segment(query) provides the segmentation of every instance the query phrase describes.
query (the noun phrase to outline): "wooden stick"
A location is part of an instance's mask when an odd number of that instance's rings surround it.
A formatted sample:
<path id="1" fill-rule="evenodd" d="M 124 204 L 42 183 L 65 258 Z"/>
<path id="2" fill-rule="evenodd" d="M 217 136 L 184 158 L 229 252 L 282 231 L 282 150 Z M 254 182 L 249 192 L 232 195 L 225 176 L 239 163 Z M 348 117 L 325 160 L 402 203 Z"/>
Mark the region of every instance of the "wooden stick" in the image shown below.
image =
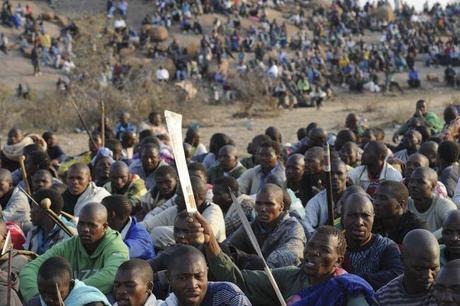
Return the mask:
<path id="1" fill-rule="evenodd" d="M 329 145 L 328 143 L 326 147 L 324 169 L 327 177 L 326 178 L 326 189 L 327 195 L 328 217 L 328 223 L 330 226 L 334 226 L 334 202 L 332 188 L 332 180 L 331 167 L 330 150 Z"/>
<path id="2" fill-rule="evenodd" d="M 283 296 L 269 267 L 268 266 L 262 253 L 258 242 L 253 231 L 249 222 L 241 206 L 236 197 L 229 187 L 229 190 L 233 203 L 232 205 L 235 205 L 238 214 L 242 223 L 243 227 L 247 234 L 252 245 L 256 252 L 259 257 L 263 262 L 264 266 L 264 270 L 277 296 L 279 301 L 282 306 L 287 306 Z"/>
<path id="3" fill-rule="evenodd" d="M 65 217 L 74 221 L 76 221 L 77 218 L 74 216 L 64 211 L 61 211 L 61 214 Z"/>
<path id="4" fill-rule="evenodd" d="M 8 252 L 8 266 L 7 270 L 8 276 L 7 284 L 8 282 L 7 295 L 7 305 L 10 306 L 12 305 L 11 300 L 11 291 L 13 286 L 12 285 L 12 260 L 13 248 L 10 248 Z"/>
<path id="5" fill-rule="evenodd" d="M 41 204 L 35 201 L 36 200 L 22 188 L 18 185 L 18 189 L 24 193 L 31 201 L 34 204 L 41 208 L 53 222 L 59 226 L 65 233 L 71 237 L 74 236 L 74 235 L 66 225 L 59 218 L 50 208 L 51 203 L 50 199 L 46 198 L 41 201 Z"/>
<path id="6" fill-rule="evenodd" d="M 97 147 L 95 142 L 90 131 L 88 127 L 84 121 L 82 116 L 77 105 L 76 105 L 74 96 L 71 94 L 70 93 L 71 98 L 70 101 L 77 113 L 77 115 L 80 121 L 88 135 L 90 140 L 95 147 Z"/>
<path id="7" fill-rule="evenodd" d="M 20 167 L 26 187 L 28 193 L 31 194 L 31 186 L 30 186 L 28 178 L 27 173 L 25 166 L 25 157 L 23 154 L 21 157 L 20 155 L 19 161 Z"/>
<path id="8" fill-rule="evenodd" d="M 102 146 L 105 147 L 105 105 L 104 100 L 101 100 L 101 132 Z"/>
<path id="9" fill-rule="evenodd" d="M 59 303 L 60 306 L 65 306 L 65 303 L 64 302 L 61 294 L 57 283 L 55 283 L 56 291 Z"/>

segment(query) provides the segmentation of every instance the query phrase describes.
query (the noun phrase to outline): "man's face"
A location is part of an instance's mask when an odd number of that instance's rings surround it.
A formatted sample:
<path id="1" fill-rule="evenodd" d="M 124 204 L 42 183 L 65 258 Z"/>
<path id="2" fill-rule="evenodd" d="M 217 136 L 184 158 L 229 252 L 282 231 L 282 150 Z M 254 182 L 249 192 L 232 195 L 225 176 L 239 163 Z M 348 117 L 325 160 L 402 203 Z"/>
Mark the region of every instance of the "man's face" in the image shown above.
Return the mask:
<path id="1" fill-rule="evenodd" d="M 415 158 L 409 158 L 408 162 L 407 160 L 406 166 L 404 172 L 404 177 L 406 178 L 410 178 L 412 174 L 415 169 L 422 167 L 422 162 L 420 158 L 413 157 Z"/>
<path id="2" fill-rule="evenodd" d="M 367 166 L 371 166 L 371 167 L 378 164 L 380 162 L 380 158 L 375 150 L 374 150 L 370 148 L 366 148 L 363 153 L 361 158 L 361 162 L 362 164 Z"/>
<path id="3" fill-rule="evenodd" d="M 141 160 L 144 171 L 149 172 L 151 172 L 155 170 L 160 162 L 160 152 L 155 148 L 147 148 L 142 151 L 141 158 Z"/>
<path id="4" fill-rule="evenodd" d="M 420 171 L 416 171 L 412 173 L 409 182 L 409 186 L 408 186 L 410 197 L 415 200 L 420 200 L 427 199 L 432 197 L 432 191 L 434 187 L 433 184 L 426 175 L 425 175 Z"/>
<path id="5" fill-rule="evenodd" d="M 152 116 L 151 115 L 150 121 L 153 125 L 158 126 L 162 123 L 162 119 L 160 115 L 161 114 L 156 114 Z"/>
<path id="6" fill-rule="evenodd" d="M 8 144 L 13 145 L 18 143 L 23 139 L 23 135 L 20 131 L 16 130 L 13 130 L 8 133 L 8 141 L 7 139 Z"/>
<path id="7" fill-rule="evenodd" d="M 316 154 L 310 153 L 312 152 L 307 152 L 305 156 L 305 172 L 309 174 L 317 174 L 323 171 L 323 157 Z"/>
<path id="8" fill-rule="evenodd" d="M 344 145 L 339 152 L 339 155 L 341 159 L 345 164 L 349 165 L 353 165 L 356 163 L 357 159 L 357 151 L 355 150 L 350 146 Z"/>
<path id="9" fill-rule="evenodd" d="M 129 123 L 130 117 L 130 115 L 126 113 L 125 113 L 121 115 L 120 118 L 120 122 L 125 125 Z"/>
<path id="10" fill-rule="evenodd" d="M 90 153 L 96 154 L 102 146 L 102 141 L 101 137 L 93 137 L 94 143 L 93 143 L 90 139 L 88 143 L 89 149 L 92 152 Z"/>
<path id="11" fill-rule="evenodd" d="M 337 193 L 342 193 L 346 188 L 347 176 L 347 172 L 345 164 L 341 163 L 333 162 L 331 166 L 331 186 L 333 191 Z"/>
<path id="12" fill-rule="evenodd" d="M 257 159 L 259 163 L 263 169 L 271 170 L 272 169 L 277 165 L 278 159 L 279 156 L 276 153 L 273 148 L 266 147 L 262 147 L 258 149 L 257 154 Z"/>
<path id="13" fill-rule="evenodd" d="M 443 239 L 449 254 L 453 258 L 460 258 L 460 220 L 457 218 L 450 218 L 443 224 L 442 237 Z"/>
<path id="14" fill-rule="evenodd" d="M 417 145 L 419 144 L 418 141 L 418 140 L 413 131 L 410 131 L 406 133 L 401 141 L 404 148 L 409 149 L 416 149 Z"/>
<path id="15" fill-rule="evenodd" d="M 112 168 L 110 172 L 110 179 L 112 187 L 115 191 L 120 191 L 124 189 L 127 185 L 129 182 L 130 178 L 130 174 L 128 168 L 120 168 L 118 167 L 114 169 Z"/>
<path id="16" fill-rule="evenodd" d="M 11 190 L 13 186 L 12 185 L 8 180 L 2 179 L 0 181 L 0 198 L 2 198 Z"/>
<path id="17" fill-rule="evenodd" d="M 347 203 L 344 212 L 343 221 L 346 232 L 347 239 L 353 241 L 360 243 L 366 242 L 370 237 L 374 219 L 374 215 L 372 205 L 369 205 L 365 200 L 360 198 L 360 200 L 349 203 Z"/>
<path id="18" fill-rule="evenodd" d="M 439 306 L 456 306 L 460 305 L 460 273 L 458 268 L 450 270 L 448 269 L 443 269 L 439 274 L 433 289 L 433 296 L 435 300 Z"/>
<path id="19" fill-rule="evenodd" d="M 374 201 L 373 202 L 375 213 L 375 218 L 381 220 L 391 219 L 399 215 L 402 208 L 400 204 L 391 191 L 384 187 L 378 187 L 377 191 L 373 196 Z"/>
<path id="20" fill-rule="evenodd" d="M 343 258 L 340 259 L 337 252 L 338 244 L 338 238 L 335 236 L 315 233 L 308 242 L 304 254 L 304 261 L 302 267 L 305 274 L 310 277 L 317 278 L 321 278 L 332 274 Z"/>
<path id="21" fill-rule="evenodd" d="M 219 151 L 218 155 L 218 159 L 220 164 L 224 171 L 229 171 L 233 169 L 237 164 L 238 160 L 238 158 L 235 153 L 226 148 L 224 148 Z"/>
<path id="22" fill-rule="evenodd" d="M 417 107 L 416 109 L 421 112 L 422 115 L 426 114 L 427 110 L 426 112 L 426 102 L 422 102 L 424 103 L 419 103 L 418 102 Z"/>
<path id="23" fill-rule="evenodd" d="M 132 270 L 128 271 L 118 272 L 116 275 L 113 287 L 113 294 L 118 305 L 121 306 L 143 306 L 148 298 L 149 294 L 153 287 L 153 283 L 143 280 L 141 276 L 137 275 L 140 271 Z"/>
<path id="24" fill-rule="evenodd" d="M 83 193 L 85 191 L 89 184 L 91 180 L 91 178 L 88 172 L 84 170 L 74 169 L 70 169 L 67 176 L 66 180 L 67 184 L 67 187 L 69 191 L 72 195 L 79 195 Z"/>
<path id="25" fill-rule="evenodd" d="M 104 237 L 108 224 L 94 213 L 89 213 L 84 210 L 80 213 L 77 229 L 79 238 L 84 246 L 89 249 L 93 248 L 98 245 L 99 241 Z"/>
<path id="26" fill-rule="evenodd" d="M 196 235 L 190 231 L 190 227 L 185 218 L 178 217 L 175 219 L 174 226 L 174 237 L 176 244 L 197 245 L 202 244 L 202 241 L 198 241 Z"/>
<path id="27" fill-rule="evenodd" d="M 204 299 L 207 291 L 208 281 L 207 275 L 208 271 L 206 264 L 202 259 L 196 258 L 195 256 L 191 256 L 174 266 L 171 270 L 168 271 L 169 275 L 169 281 L 172 291 L 178 299 L 180 305 L 195 306 L 199 306 Z"/>
<path id="28" fill-rule="evenodd" d="M 156 186 L 161 196 L 168 196 L 172 194 L 175 190 L 176 189 L 177 181 L 175 178 L 170 175 L 165 175 L 163 176 L 157 176 L 155 182 L 156 180 Z"/>
<path id="29" fill-rule="evenodd" d="M 108 157 L 101 157 L 97 162 L 95 170 L 96 170 L 96 174 L 98 178 L 104 179 L 108 179 L 110 177 L 111 161 Z"/>
<path id="30" fill-rule="evenodd" d="M 228 190 L 226 190 L 224 186 L 220 185 L 214 185 L 213 188 L 213 202 L 223 208 L 228 209 L 232 203 L 232 199 L 230 194 Z"/>
<path id="31" fill-rule="evenodd" d="M 288 182 L 299 182 L 302 178 L 305 171 L 305 165 L 300 161 L 296 159 L 289 159 L 286 163 L 285 170 L 286 178 Z"/>
<path id="32" fill-rule="evenodd" d="M 38 281 L 37 283 L 39 292 L 41 297 L 48 306 L 61 306 L 58 295 L 57 290 L 59 289 L 60 294 L 63 301 L 67 297 L 70 291 L 70 281 L 58 281 L 58 288 L 56 288 L 56 284 L 55 280 L 51 279 L 44 279 L 38 276 Z M 70 276 L 67 277 L 70 279 Z"/>
<path id="33" fill-rule="evenodd" d="M 402 257 L 402 261 L 404 268 L 404 273 L 408 280 L 420 290 L 428 291 L 434 283 L 436 276 L 439 270 L 439 256 L 435 256 L 434 254 L 423 254 L 412 252 L 411 250 L 407 250 L 406 253 Z"/>
<path id="34" fill-rule="evenodd" d="M 30 217 L 31 217 L 31 221 L 34 226 L 38 226 L 39 225 L 42 218 L 48 218 L 43 214 L 43 210 L 39 207 L 35 205 L 34 204 L 31 208 Z"/>
<path id="35" fill-rule="evenodd" d="M 47 189 L 51 188 L 52 184 L 52 179 L 51 175 L 47 175 L 43 173 L 36 173 L 32 178 L 32 187 L 34 191 L 37 191 L 43 189 Z"/>
<path id="36" fill-rule="evenodd" d="M 277 219 L 282 212 L 284 208 L 284 204 L 280 198 L 273 192 L 262 192 L 257 194 L 256 202 L 255 203 L 255 207 L 257 215 L 257 220 L 262 223 L 269 224 Z"/>

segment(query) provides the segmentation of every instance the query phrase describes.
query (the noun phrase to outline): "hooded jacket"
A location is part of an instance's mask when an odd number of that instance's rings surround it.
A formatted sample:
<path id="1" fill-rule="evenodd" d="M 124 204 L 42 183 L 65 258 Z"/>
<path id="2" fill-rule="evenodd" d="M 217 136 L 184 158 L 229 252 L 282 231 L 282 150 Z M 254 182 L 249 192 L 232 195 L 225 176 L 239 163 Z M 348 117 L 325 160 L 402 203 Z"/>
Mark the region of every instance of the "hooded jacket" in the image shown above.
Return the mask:
<path id="1" fill-rule="evenodd" d="M 105 294 L 111 292 L 112 287 L 118 267 L 125 261 L 129 259 L 129 252 L 119 233 L 108 228 L 105 234 L 96 250 L 89 256 L 78 235 L 55 245 L 45 253 L 25 266 L 20 273 L 20 289 L 25 301 L 29 301 L 33 297 L 38 294 L 37 279 L 38 271 L 41 265 L 46 259 L 56 256 L 61 256 L 67 259 L 72 267 L 74 279 L 78 279 L 84 282 L 86 285 L 95 287 Z"/>
<path id="2" fill-rule="evenodd" d="M 90 182 L 88 186 L 84 192 L 80 195 L 74 208 L 74 216 L 78 217 L 81 210 L 84 206 L 88 204 L 93 202 L 100 203 L 102 200 L 104 198 L 111 195 L 105 188 L 96 186 L 95 182 Z"/>

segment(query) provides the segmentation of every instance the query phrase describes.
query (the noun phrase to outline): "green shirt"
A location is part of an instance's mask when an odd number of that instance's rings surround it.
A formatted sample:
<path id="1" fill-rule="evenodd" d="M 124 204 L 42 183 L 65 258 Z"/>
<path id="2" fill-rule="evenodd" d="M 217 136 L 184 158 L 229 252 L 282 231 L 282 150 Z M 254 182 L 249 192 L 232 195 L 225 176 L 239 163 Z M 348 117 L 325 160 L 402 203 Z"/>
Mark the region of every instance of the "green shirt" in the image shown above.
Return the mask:
<path id="1" fill-rule="evenodd" d="M 271 285 L 267 276 L 264 271 L 260 271 L 240 270 L 232 261 L 229 257 L 222 252 L 219 255 L 208 260 L 210 272 L 220 281 L 227 281 L 232 282 L 239 286 L 246 295 L 255 306 L 260 305 L 278 305 L 278 299 Z M 310 286 L 308 278 L 301 268 L 294 266 L 289 266 L 271 270 L 282 294 L 285 300 L 298 293 L 304 288 Z M 369 305 L 363 296 L 359 295 L 348 299 L 347 306 L 364 306 Z"/>
<path id="2" fill-rule="evenodd" d="M 78 236 L 75 236 L 57 244 L 40 256 L 26 265 L 20 273 L 20 289 L 25 301 L 28 301 L 38 294 L 37 277 L 39 268 L 44 261 L 51 257 L 60 256 L 65 258 L 69 261 L 74 273 L 73 277 L 82 281 L 87 285 L 95 287 L 105 294 L 111 292 L 117 269 L 121 264 L 129 259 L 129 252 L 119 233 L 111 229 L 107 229 L 105 234 L 96 250 L 90 256 L 87 252 Z"/>

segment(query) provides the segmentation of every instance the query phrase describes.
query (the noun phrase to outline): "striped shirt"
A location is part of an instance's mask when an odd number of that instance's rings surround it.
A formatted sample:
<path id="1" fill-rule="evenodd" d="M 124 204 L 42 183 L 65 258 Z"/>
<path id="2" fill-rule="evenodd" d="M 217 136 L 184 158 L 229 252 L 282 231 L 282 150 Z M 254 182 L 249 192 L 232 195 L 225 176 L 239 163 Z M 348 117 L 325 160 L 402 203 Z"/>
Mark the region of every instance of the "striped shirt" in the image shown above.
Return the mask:
<path id="1" fill-rule="evenodd" d="M 381 306 L 418 306 L 425 305 L 430 296 L 429 292 L 422 294 L 412 295 L 407 293 L 404 288 L 402 280 L 403 280 L 404 274 L 397 277 L 391 281 L 386 285 L 378 290 L 376 294 L 376 298 Z"/>

